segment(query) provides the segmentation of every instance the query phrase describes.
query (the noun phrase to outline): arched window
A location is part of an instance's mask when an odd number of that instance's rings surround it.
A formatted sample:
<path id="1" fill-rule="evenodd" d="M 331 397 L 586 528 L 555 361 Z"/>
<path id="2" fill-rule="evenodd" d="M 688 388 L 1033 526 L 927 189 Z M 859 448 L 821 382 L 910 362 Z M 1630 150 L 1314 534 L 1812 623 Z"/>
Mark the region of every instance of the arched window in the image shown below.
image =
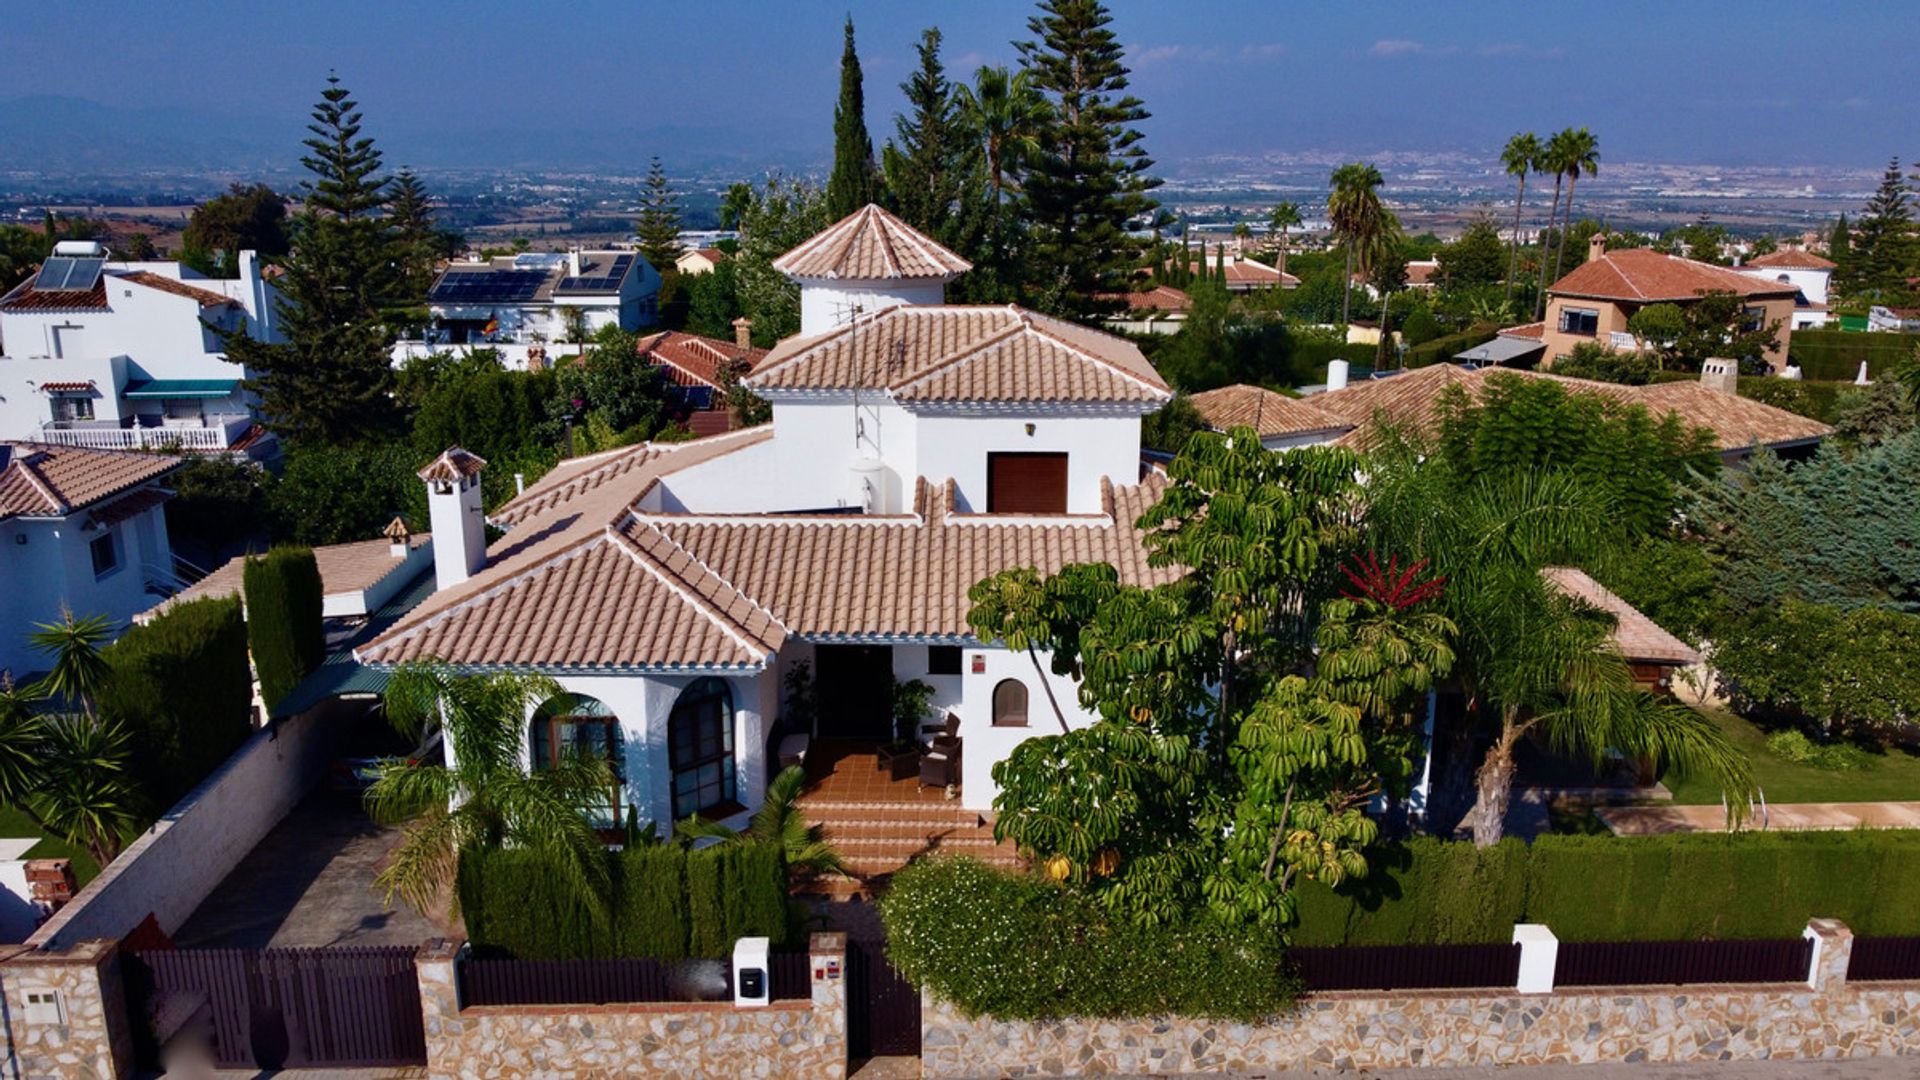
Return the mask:
<path id="1" fill-rule="evenodd" d="M 604 703 L 587 695 L 561 694 L 542 704 L 535 712 L 530 725 L 530 760 L 534 769 L 550 768 L 569 757 L 593 755 L 606 759 L 617 777 L 624 778 L 624 739 L 618 719 Z"/>
<path id="2" fill-rule="evenodd" d="M 993 704 L 992 720 L 993 726 L 1028 726 L 1028 691 L 1024 684 L 1016 679 L 1006 679 L 996 685 L 993 692 Z"/>
<path id="3" fill-rule="evenodd" d="M 737 803 L 737 784 L 734 755 L 734 711 L 727 683 L 716 677 L 702 677 L 683 690 L 670 713 L 668 734 L 669 758 L 672 775 L 672 812 L 676 821 Z"/>

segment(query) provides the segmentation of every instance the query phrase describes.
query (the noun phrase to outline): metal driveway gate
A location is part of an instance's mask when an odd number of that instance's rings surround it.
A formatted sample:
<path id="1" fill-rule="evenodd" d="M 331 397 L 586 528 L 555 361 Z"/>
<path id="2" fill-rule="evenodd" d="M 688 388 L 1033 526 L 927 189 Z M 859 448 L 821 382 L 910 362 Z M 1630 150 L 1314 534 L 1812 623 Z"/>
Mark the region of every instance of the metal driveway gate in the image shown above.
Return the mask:
<path id="1" fill-rule="evenodd" d="M 918 990 L 886 961 L 883 942 L 848 941 L 848 979 L 847 992 L 849 1055 L 855 1060 L 884 1056 L 918 1056 L 921 1051 L 921 998 Z"/>

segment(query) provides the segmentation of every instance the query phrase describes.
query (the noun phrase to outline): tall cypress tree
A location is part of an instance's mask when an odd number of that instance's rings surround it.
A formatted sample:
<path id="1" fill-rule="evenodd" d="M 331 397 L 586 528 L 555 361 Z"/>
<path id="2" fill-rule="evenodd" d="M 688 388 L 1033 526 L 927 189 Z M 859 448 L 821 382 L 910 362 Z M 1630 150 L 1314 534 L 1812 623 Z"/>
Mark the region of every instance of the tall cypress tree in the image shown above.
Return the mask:
<path id="1" fill-rule="evenodd" d="M 267 344 L 238 331 L 223 337 L 227 354 L 256 373 L 248 386 L 260 394 L 268 426 L 295 442 L 351 443 L 388 436 L 397 428 L 397 412 L 390 393 L 394 377 L 389 352 L 393 336 L 382 313 L 396 301 L 399 285 L 389 219 L 384 215 L 389 179 L 379 175 L 382 157 L 372 138 L 363 135 L 360 108 L 336 76 L 331 76 L 314 109 L 302 163 L 312 177 L 303 182 L 303 208 L 293 221 L 293 247 L 280 280 L 277 316 L 285 343 Z"/>
<path id="2" fill-rule="evenodd" d="M 1048 98 L 1054 114 L 1039 134 L 1040 151 L 1031 161 L 1025 187 L 1034 242 L 1032 265 L 1036 307 L 1079 317 L 1091 317 L 1113 308 L 1097 296 L 1123 290 L 1138 247 L 1125 232 L 1129 220 L 1158 207 L 1147 193 L 1160 182 L 1145 173 L 1152 163 L 1145 153 L 1136 124 L 1150 116 L 1139 99 L 1124 93 L 1129 84 L 1121 45 L 1109 26 L 1112 17 L 1100 0 L 1044 0 L 1027 26 L 1036 39 L 1017 44 L 1037 89 Z"/>
<path id="3" fill-rule="evenodd" d="M 672 271 L 685 249 L 679 240 L 681 221 L 678 197 L 665 174 L 660 158 L 656 155 L 652 159 L 636 227 L 639 252 L 662 274 Z"/>
<path id="4" fill-rule="evenodd" d="M 865 122 L 863 79 L 855 44 L 853 23 L 849 15 L 846 21 L 839 97 L 835 111 L 835 153 L 833 166 L 825 193 L 828 217 L 837 221 L 875 200 L 878 192 L 877 171 L 872 143 Z"/>
<path id="5" fill-rule="evenodd" d="M 948 221 L 958 209 L 966 157 L 954 88 L 947 78 L 939 54 L 942 36 L 937 27 L 925 30 L 916 48 L 920 65 L 902 86 L 910 111 L 895 117 L 896 138 L 883 150 L 883 173 L 891 205 L 908 224 L 943 239 Z"/>
<path id="6" fill-rule="evenodd" d="M 1852 257 L 1851 235 L 1846 216 L 1842 211 L 1831 232 L 1828 245 L 1827 256 L 1838 267 L 1837 276 L 1843 276 L 1847 273 L 1846 265 Z"/>

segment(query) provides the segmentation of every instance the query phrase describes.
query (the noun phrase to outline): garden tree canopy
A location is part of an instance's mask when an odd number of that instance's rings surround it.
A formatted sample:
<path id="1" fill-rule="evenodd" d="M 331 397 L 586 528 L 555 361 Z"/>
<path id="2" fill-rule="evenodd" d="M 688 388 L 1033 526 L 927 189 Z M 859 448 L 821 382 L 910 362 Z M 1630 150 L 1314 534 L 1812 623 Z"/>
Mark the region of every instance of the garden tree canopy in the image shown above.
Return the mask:
<path id="1" fill-rule="evenodd" d="M 195 207 L 181 236 L 183 263 L 212 277 L 236 277 L 240 250 L 254 250 L 263 258 L 276 258 L 289 253 L 285 200 L 265 184 L 248 185 L 235 182 L 227 192 Z"/>
<path id="2" fill-rule="evenodd" d="M 283 473 L 266 490 L 267 509 L 276 539 L 310 545 L 361 541 L 377 535 L 397 514 L 422 531 L 427 520 L 425 488 L 416 475 L 422 459 L 407 443 L 386 445 L 335 446 L 297 443 L 285 452 Z"/>
<path id="3" fill-rule="evenodd" d="M 303 208 L 294 221 L 293 250 L 277 283 L 281 295 L 277 314 L 286 342 L 268 345 L 240 329 L 222 336 L 229 358 L 260 373 L 250 386 L 260 394 L 267 424 L 292 440 L 349 443 L 391 435 L 399 420 L 390 395 L 393 377 L 389 348 L 393 334 L 382 316 L 399 290 L 389 219 L 383 216 L 390 180 L 379 175 L 382 157 L 371 138 L 363 135 L 359 107 L 337 77 L 331 75 L 312 116 L 303 164 L 312 177 L 303 183 Z"/>
<path id="4" fill-rule="evenodd" d="M 1028 272 L 1034 308 L 1081 318 L 1111 309 L 1098 295 L 1120 290 L 1133 267 L 1137 247 L 1126 233 L 1128 221 L 1148 214 L 1159 205 L 1147 195 L 1160 182 L 1146 174 L 1152 163 L 1141 144 L 1142 133 L 1134 126 L 1150 117 L 1141 100 L 1126 93 L 1129 83 L 1123 47 L 1110 27 L 1112 16 L 1099 0 L 1042 0 L 1039 13 L 1027 21 L 1032 40 L 1016 43 L 1035 90 L 1045 98 L 1053 115 L 1039 127 L 1036 150 L 1027 157 L 1025 222 L 1032 241 Z"/>
<path id="5" fill-rule="evenodd" d="M 738 250 L 733 260 L 739 304 L 743 314 L 751 319 L 754 344 L 767 347 L 799 331 L 799 287 L 772 266 L 773 260 L 825 229 L 834 219 L 828 217 L 828 203 L 821 189 L 806 181 L 772 175 L 758 188 L 754 188 L 740 209 Z M 712 336 L 727 338 L 732 334 L 730 325 Z"/>
<path id="6" fill-rule="evenodd" d="M 1265 450 L 1251 428 L 1194 435 L 1170 465 L 1168 490 L 1141 519 L 1153 565 L 1181 567 L 1179 580 L 1150 588 L 1119 584 L 1110 565 L 1074 565 L 1043 581 L 1030 570 L 1006 571 L 975 586 L 972 625 L 981 638 L 1002 638 L 1013 624 L 1023 646 L 1050 650 L 1054 672 L 1078 676 L 1080 702 L 1100 718 L 1089 728 L 1027 740 L 995 768 L 997 833 L 1015 841 L 1116 913 L 1141 922 L 1171 924 L 1203 904 L 1225 918 L 1279 926 L 1291 918 L 1290 890 L 1299 876 L 1334 881 L 1366 870 L 1361 851 L 1375 834 L 1363 806 L 1375 793 L 1400 788 L 1410 767 L 1407 704 L 1449 664 L 1444 621 L 1362 592 L 1353 600 L 1337 599 L 1332 557 L 1353 542 L 1357 460 L 1345 450 L 1314 446 L 1280 456 Z M 1315 643 L 1321 650 L 1316 675 L 1301 675 Z M 1023 598 L 1018 620 L 1007 619 L 1009 594 Z"/>
<path id="7" fill-rule="evenodd" d="M 1915 237 L 1910 188 L 1896 157 L 1889 162 L 1878 188 L 1854 226 L 1851 245 L 1837 271 L 1837 283 L 1849 297 L 1882 300 L 1905 297 L 1913 291 L 1905 280 L 1920 271 L 1916 256 L 1920 246 Z"/>
<path id="8" fill-rule="evenodd" d="M 1775 723 L 1792 723 L 1816 728 L 1825 738 L 1844 736 L 1870 742 L 1912 737 L 1920 710 L 1920 615 L 1869 605 L 1849 609 L 1788 598 L 1780 606 L 1759 609 L 1727 622 L 1715 639 L 1714 665 L 1739 711 Z"/>
<path id="9" fill-rule="evenodd" d="M 1875 446 L 1895 438 L 1920 426 L 1920 410 L 1916 409 L 1915 396 L 1897 380 L 1880 379 L 1863 388 L 1847 386 L 1837 396 L 1830 414 L 1836 440 L 1843 446 Z"/>
<path id="10" fill-rule="evenodd" d="M 970 259 L 977 245 L 973 235 L 981 222 L 985 191 L 980 166 L 964 124 L 955 86 L 948 80 L 939 54 L 942 38 L 938 28 L 928 28 L 915 47 L 919 65 L 901 86 L 910 111 L 895 117 L 896 136 L 883 150 L 883 170 L 890 204 L 904 221 Z"/>
<path id="11" fill-rule="evenodd" d="M 399 275 L 397 302 L 403 306 L 417 308 L 423 305 L 434 278 L 438 261 L 456 256 L 464 245 L 463 237 L 457 233 L 437 228 L 434 222 L 434 200 L 421 181 L 411 170 L 403 168 L 395 177 L 387 207 L 392 236 L 393 256 Z"/>
<path id="12" fill-rule="evenodd" d="M 1458 240 L 1441 248 L 1437 256 L 1441 275 L 1447 287 L 1492 284 L 1502 280 L 1504 262 L 1508 255 L 1497 225 L 1489 215 L 1481 214 L 1474 218 Z"/>
<path id="13" fill-rule="evenodd" d="M 854 26 L 849 14 L 845 26 L 839 97 L 835 106 L 834 127 L 835 143 L 833 164 L 826 188 L 826 216 L 829 221 L 836 221 L 875 201 L 878 194 L 879 180 L 872 143 L 866 127 L 862 71 L 855 46 Z"/>
<path id="14" fill-rule="evenodd" d="M 1171 385 L 1188 392 L 1199 392 L 1237 383 L 1286 385 L 1292 380 L 1286 364 L 1291 351 L 1291 336 L 1283 320 L 1269 315 L 1253 316 L 1234 304 L 1232 295 L 1217 281 L 1202 281 L 1189 286 L 1193 304 L 1179 333 L 1164 344 L 1155 358 L 1155 366 Z"/>
<path id="15" fill-rule="evenodd" d="M 598 331 L 578 360 L 556 368 L 559 396 L 551 400 L 550 416 L 574 414 L 595 416 L 630 442 L 649 438 L 667 424 L 668 384 L 664 369 L 641 358 L 636 349 L 637 335 L 610 324 Z"/>
<path id="16" fill-rule="evenodd" d="M 681 217 L 678 196 L 668 180 L 659 156 L 655 155 L 651 160 L 636 226 L 639 253 L 658 271 L 664 274 L 674 272 L 677 260 L 686 251 L 679 239 Z"/>

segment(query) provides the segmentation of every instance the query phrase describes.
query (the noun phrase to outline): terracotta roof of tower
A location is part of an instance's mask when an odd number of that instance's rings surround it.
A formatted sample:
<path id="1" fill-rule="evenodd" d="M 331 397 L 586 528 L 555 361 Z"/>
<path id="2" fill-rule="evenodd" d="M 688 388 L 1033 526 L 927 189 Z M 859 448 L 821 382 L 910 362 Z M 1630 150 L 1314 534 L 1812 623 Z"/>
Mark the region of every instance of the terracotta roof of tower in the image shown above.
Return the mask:
<path id="1" fill-rule="evenodd" d="M 875 204 L 869 204 L 774 260 L 772 267 L 791 277 L 850 280 L 949 279 L 971 269 L 971 263 Z"/>
<path id="2" fill-rule="evenodd" d="M 899 401 L 1147 403 L 1163 401 L 1172 396 L 1165 383 L 1135 345 L 1122 338 L 1012 306 L 901 305 L 859 317 L 847 325 L 813 337 L 788 339 L 774 348 L 744 381 L 761 390 L 886 390 Z"/>
<path id="3" fill-rule="evenodd" d="M 18 516 L 41 517 L 63 516 L 162 477 L 179 466 L 183 459 L 166 455 L 93 449 L 25 442 L 3 443 L 5 461 L 0 463 L 0 520 Z"/>
<path id="4" fill-rule="evenodd" d="M 420 479 L 431 482 L 452 482 L 478 474 L 487 465 L 484 459 L 458 446 L 451 446 L 418 472 Z"/>
<path id="5" fill-rule="evenodd" d="M 677 385 L 717 387 L 718 367 L 726 361 L 743 358 L 751 365 L 757 364 L 769 350 L 751 347 L 744 349 L 734 342 L 678 331 L 667 331 L 640 338 L 635 348 L 641 357 L 658 363 L 665 368 L 669 379 Z"/>
<path id="6" fill-rule="evenodd" d="M 1708 291 L 1723 291 L 1745 296 L 1793 295 L 1796 289 L 1788 284 L 1766 280 L 1728 268 L 1642 248 L 1604 252 L 1560 278 L 1547 291 L 1553 295 L 1586 297 L 1642 303 L 1691 300 Z"/>
<path id="7" fill-rule="evenodd" d="M 1804 250 L 1790 249 L 1782 249 L 1748 259 L 1744 266 L 1786 269 L 1832 270 L 1837 267 L 1835 263 L 1821 256 Z"/>
<path id="8" fill-rule="evenodd" d="M 1627 660 L 1662 664 L 1687 665 L 1699 661 L 1699 653 L 1624 600 L 1601 585 L 1581 569 L 1570 567 L 1547 567 L 1540 572 L 1556 590 L 1612 615 L 1616 624 L 1610 636 L 1623 657 Z"/>
<path id="9" fill-rule="evenodd" d="M 1216 431 L 1225 431 L 1236 426 L 1251 426 L 1263 437 L 1350 430 L 1354 425 L 1342 417 L 1319 409 L 1308 401 L 1256 386 L 1236 384 L 1192 395 L 1190 400 L 1207 424 Z"/>

